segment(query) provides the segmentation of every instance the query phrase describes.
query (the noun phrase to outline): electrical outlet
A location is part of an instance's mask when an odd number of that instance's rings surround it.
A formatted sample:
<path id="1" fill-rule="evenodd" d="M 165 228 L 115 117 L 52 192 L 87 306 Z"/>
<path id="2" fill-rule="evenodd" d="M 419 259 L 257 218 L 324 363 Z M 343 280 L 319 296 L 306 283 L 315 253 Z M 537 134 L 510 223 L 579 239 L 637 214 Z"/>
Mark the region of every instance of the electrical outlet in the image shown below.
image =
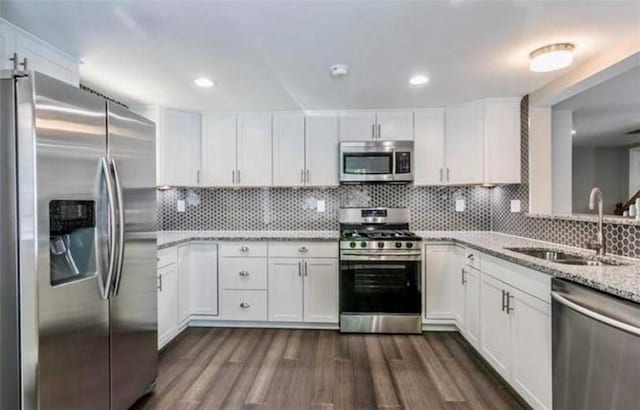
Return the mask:
<path id="1" fill-rule="evenodd" d="M 178 200 L 177 203 L 177 212 L 185 212 L 186 205 L 184 200 Z"/>
<path id="2" fill-rule="evenodd" d="M 325 206 L 325 201 L 323 200 L 317 200 L 316 207 L 316 211 L 319 213 L 325 212 L 326 207 Z"/>
<path id="3" fill-rule="evenodd" d="M 466 204 L 464 199 L 457 199 L 455 202 L 455 208 L 456 212 L 464 212 L 466 207 Z"/>
<path id="4" fill-rule="evenodd" d="M 510 209 L 512 213 L 517 213 L 521 212 L 521 201 L 519 200 L 511 200 L 510 205 Z"/>

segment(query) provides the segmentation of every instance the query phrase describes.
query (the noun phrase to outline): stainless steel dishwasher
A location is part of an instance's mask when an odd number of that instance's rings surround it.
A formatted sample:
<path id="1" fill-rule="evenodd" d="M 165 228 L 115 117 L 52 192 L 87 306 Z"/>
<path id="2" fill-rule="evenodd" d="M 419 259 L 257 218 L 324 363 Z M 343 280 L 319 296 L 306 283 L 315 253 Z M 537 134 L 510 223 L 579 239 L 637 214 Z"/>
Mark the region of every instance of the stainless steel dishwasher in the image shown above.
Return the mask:
<path id="1" fill-rule="evenodd" d="M 552 288 L 553 398 L 553 410 L 640 410 L 640 305 L 579 285 L 559 279 L 553 279 Z"/>

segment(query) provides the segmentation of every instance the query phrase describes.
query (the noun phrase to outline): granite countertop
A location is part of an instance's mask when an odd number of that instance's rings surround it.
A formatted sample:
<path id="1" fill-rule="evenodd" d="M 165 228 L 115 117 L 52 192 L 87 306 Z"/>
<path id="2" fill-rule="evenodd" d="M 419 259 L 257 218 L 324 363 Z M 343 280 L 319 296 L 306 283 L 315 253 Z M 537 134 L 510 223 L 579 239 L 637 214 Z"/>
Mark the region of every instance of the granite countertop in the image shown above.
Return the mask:
<path id="1" fill-rule="evenodd" d="M 540 259 L 505 249 L 515 247 L 554 249 L 574 254 L 595 258 L 594 252 L 588 250 L 494 232 L 465 232 L 447 231 L 441 232 L 428 231 L 426 232 L 415 232 L 426 241 L 449 241 L 456 242 L 495 257 L 542 272 L 612 294 L 640 304 L 640 260 L 637 259 L 608 255 L 606 259 L 627 264 L 619 266 L 588 266 L 566 265 Z"/>
<path id="2" fill-rule="evenodd" d="M 416 231 L 425 241 L 442 241 L 455 242 L 501 259 L 542 272 L 612 294 L 640 304 L 640 260 L 609 255 L 608 259 L 626 264 L 619 266 L 581 266 L 560 264 L 517 253 L 506 248 L 516 247 L 553 249 L 595 258 L 593 251 L 520 237 L 494 232 L 436 231 Z M 302 241 L 306 240 L 321 241 L 338 241 L 339 231 L 159 231 L 158 236 L 158 248 L 162 249 L 193 240 L 209 240 L 213 241 L 244 240 L 256 241 L 279 240 Z"/>
<path id="3" fill-rule="evenodd" d="M 311 240 L 318 241 L 337 241 L 339 238 L 339 231 L 159 231 L 157 236 L 158 250 L 194 240 L 203 240 L 218 241 L 239 240 L 262 241 L 272 240 L 289 241 Z"/>

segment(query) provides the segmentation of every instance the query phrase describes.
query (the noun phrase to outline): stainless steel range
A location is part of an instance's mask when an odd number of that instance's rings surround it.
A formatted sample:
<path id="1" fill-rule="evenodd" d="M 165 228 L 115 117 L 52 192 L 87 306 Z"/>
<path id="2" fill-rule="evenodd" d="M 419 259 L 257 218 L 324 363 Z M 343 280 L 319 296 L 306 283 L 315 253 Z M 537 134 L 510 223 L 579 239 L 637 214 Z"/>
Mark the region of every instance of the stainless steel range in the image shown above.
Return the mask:
<path id="1" fill-rule="evenodd" d="M 421 239 L 409 230 L 409 212 L 407 208 L 341 208 L 339 218 L 341 232 L 340 251 L 340 332 L 371 333 L 421 333 Z"/>

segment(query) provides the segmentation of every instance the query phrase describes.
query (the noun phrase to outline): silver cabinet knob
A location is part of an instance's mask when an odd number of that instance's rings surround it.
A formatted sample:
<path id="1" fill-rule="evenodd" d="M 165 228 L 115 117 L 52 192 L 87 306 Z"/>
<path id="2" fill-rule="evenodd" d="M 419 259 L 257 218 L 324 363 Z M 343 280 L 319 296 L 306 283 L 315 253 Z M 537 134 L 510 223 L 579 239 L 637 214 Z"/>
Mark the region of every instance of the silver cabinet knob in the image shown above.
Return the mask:
<path id="1" fill-rule="evenodd" d="M 467 254 L 467 258 L 472 261 L 476 258 L 474 256 L 473 254 L 469 254 L 468 256 Z"/>
<path id="2" fill-rule="evenodd" d="M 308 248 L 306 246 L 302 246 L 299 248 L 299 252 L 306 253 L 304 252 L 308 252 Z"/>
<path id="3" fill-rule="evenodd" d="M 241 302 L 240 305 L 241 308 L 249 308 L 250 306 L 251 305 L 247 302 Z"/>
<path id="4" fill-rule="evenodd" d="M 241 246 L 240 249 L 241 252 L 247 252 L 249 251 L 249 247 L 245 246 Z"/>
<path id="5" fill-rule="evenodd" d="M 239 272 L 239 275 L 243 277 L 247 277 L 251 274 L 247 271 L 244 270 Z"/>

